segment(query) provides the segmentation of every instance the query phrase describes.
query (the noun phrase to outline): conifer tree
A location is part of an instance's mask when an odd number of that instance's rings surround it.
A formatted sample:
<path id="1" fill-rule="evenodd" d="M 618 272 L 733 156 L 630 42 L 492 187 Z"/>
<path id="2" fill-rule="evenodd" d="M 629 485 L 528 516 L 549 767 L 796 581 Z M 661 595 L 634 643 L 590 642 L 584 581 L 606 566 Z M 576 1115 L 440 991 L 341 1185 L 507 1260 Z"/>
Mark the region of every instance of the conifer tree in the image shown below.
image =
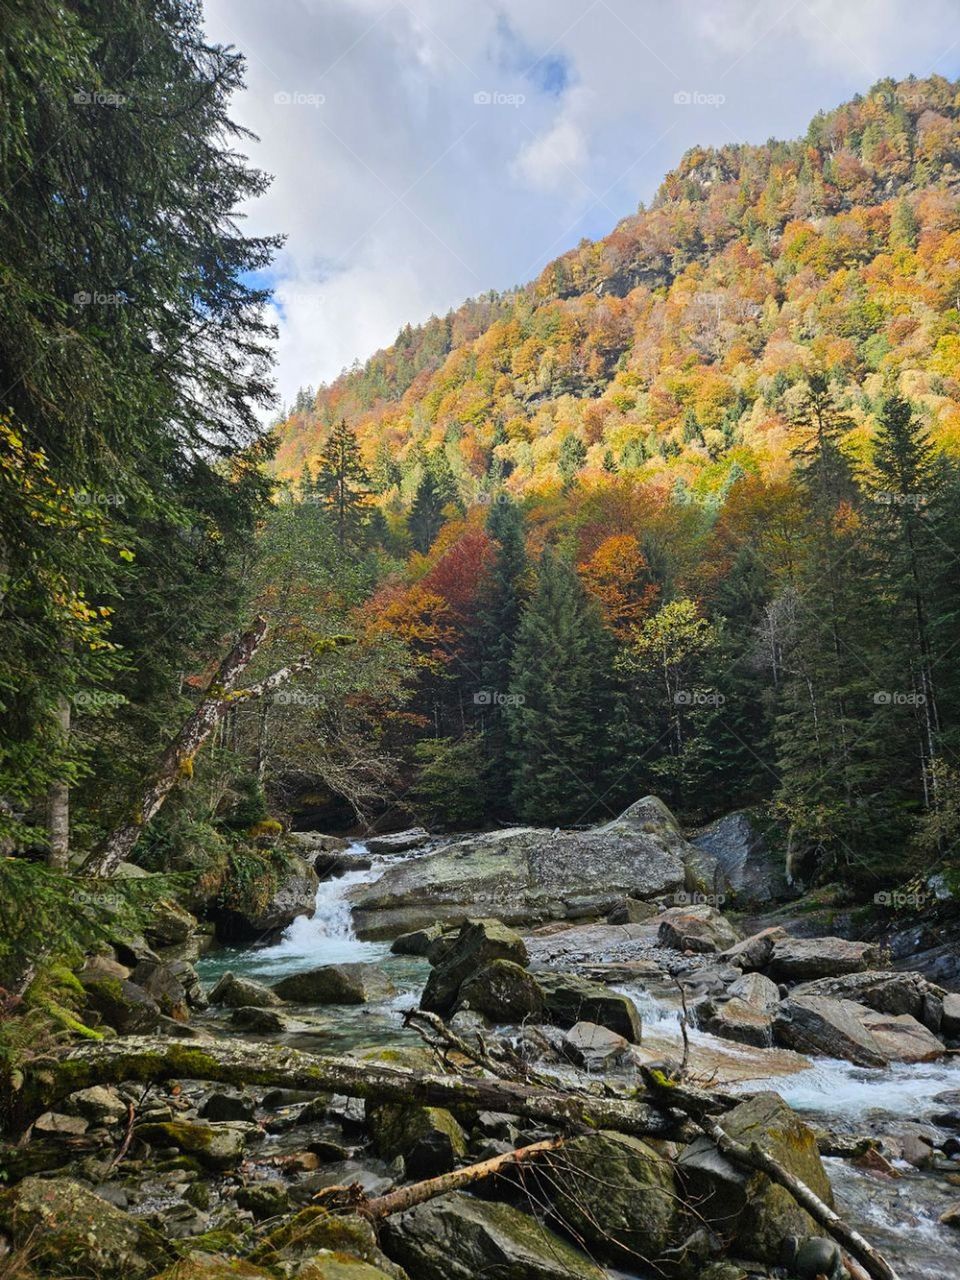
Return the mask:
<path id="1" fill-rule="evenodd" d="M 422 554 L 426 554 L 435 540 L 443 523 L 443 498 L 431 469 L 427 467 L 423 472 L 412 505 L 408 521 L 408 528 L 414 548 Z"/>
<path id="2" fill-rule="evenodd" d="M 342 550 L 348 542 L 355 542 L 362 527 L 364 516 L 364 500 L 368 492 L 369 477 L 361 461 L 359 445 L 355 434 L 348 426 L 345 419 L 341 418 L 332 431 L 318 460 L 315 486 L 315 490 L 334 518 L 339 544 Z"/>

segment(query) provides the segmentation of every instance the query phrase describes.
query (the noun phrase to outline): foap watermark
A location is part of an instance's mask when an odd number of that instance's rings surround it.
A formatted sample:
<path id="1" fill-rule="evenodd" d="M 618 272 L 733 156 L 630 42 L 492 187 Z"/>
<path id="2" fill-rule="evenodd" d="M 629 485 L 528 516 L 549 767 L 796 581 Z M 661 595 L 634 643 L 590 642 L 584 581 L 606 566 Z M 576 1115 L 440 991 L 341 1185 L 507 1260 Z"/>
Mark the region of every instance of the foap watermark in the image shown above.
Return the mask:
<path id="1" fill-rule="evenodd" d="M 926 494 L 910 494 L 888 491 L 879 491 L 873 495 L 874 501 L 880 505 L 903 507 L 909 507 L 915 509 L 921 509 L 927 505 L 928 499 Z"/>
<path id="2" fill-rule="evenodd" d="M 887 107 L 900 106 L 908 108 L 919 108 L 926 104 L 926 97 L 920 92 L 889 91 L 879 90 L 871 95 L 872 100 Z"/>
<path id="3" fill-rule="evenodd" d="M 105 892 L 92 892 L 78 888 L 72 895 L 73 899 L 78 905 L 98 908 L 99 909 L 117 912 L 123 908 L 125 901 L 123 897 L 117 894 Z"/>
<path id="4" fill-rule="evenodd" d="M 875 705 L 892 706 L 922 706 L 926 704 L 926 695 L 922 692 L 911 690 L 876 690 L 872 696 L 872 700 Z"/>
<path id="5" fill-rule="evenodd" d="M 909 908 L 920 909 L 925 906 L 928 899 L 926 894 L 914 891 L 893 890 L 889 891 L 880 891 L 875 894 L 873 900 L 876 905 L 897 909 Z"/>
<path id="6" fill-rule="evenodd" d="M 316 109 L 324 105 L 327 97 L 322 93 L 295 91 L 280 91 L 274 94 L 273 100 L 276 105 L 293 106 L 304 106 Z"/>
<path id="7" fill-rule="evenodd" d="M 506 693 L 496 690 L 484 689 L 475 692 L 473 699 L 474 703 L 479 706 L 488 706 L 509 707 L 523 705 L 526 700 L 524 694 Z"/>
<path id="8" fill-rule="evenodd" d="M 674 105 L 683 105 L 704 106 L 717 108 L 725 104 L 726 96 L 721 93 L 709 93 L 698 90 L 689 90 L 685 89 L 676 91 L 673 96 Z"/>
<path id="9" fill-rule="evenodd" d="M 710 706 L 719 707 L 725 705 L 726 697 L 721 693 L 713 691 L 695 690 L 678 690 L 674 695 L 673 701 L 676 706 Z"/>
<path id="10" fill-rule="evenodd" d="M 108 292 L 79 290 L 73 296 L 73 305 L 78 307 L 99 306 L 117 306 L 124 305 L 127 300 L 124 294 L 117 292 Z"/>
<path id="11" fill-rule="evenodd" d="M 77 709 L 100 710 L 118 707 L 126 702 L 126 698 L 121 694 L 115 692 L 100 690 L 79 690 L 72 695 L 71 701 Z"/>
<path id="12" fill-rule="evenodd" d="M 511 502 L 510 495 L 502 492 L 494 493 L 482 493 L 478 494 L 476 500 L 478 505 L 484 506 L 505 505 Z"/>
<path id="13" fill-rule="evenodd" d="M 673 895 L 672 900 L 675 906 L 697 906 L 704 905 L 718 908 L 722 907 L 726 900 L 726 895 L 722 893 L 710 894 L 698 892 L 679 891 Z"/>
<path id="14" fill-rule="evenodd" d="M 128 100 L 127 96 L 121 93 L 96 90 L 92 91 L 79 90 L 73 94 L 72 100 L 75 105 L 88 106 L 100 106 L 117 107 L 125 104 Z"/>
<path id="15" fill-rule="evenodd" d="M 526 96 L 521 93 L 509 93 L 497 90 L 480 90 L 473 94 L 473 104 L 480 106 L 505 106 L 517 108 L 525 104 Z"/>
<path id="16" fill-rule="evenodd" d="M 285 690 L 281 689 L 274 694 L 272 700 L 274 705 L 283 706 L 292 706 L 311 709 L 318 709 L 323 704 L 320 695 L 297 690 Z"/>
<path id="17" fill-rule="evenodd" d="M 123 506 L 126 501 L 126 495 L 118 492 L 81 490 L 77 492 L 75 496 L 77 504 L 84 507 L 116 507 Z"/>

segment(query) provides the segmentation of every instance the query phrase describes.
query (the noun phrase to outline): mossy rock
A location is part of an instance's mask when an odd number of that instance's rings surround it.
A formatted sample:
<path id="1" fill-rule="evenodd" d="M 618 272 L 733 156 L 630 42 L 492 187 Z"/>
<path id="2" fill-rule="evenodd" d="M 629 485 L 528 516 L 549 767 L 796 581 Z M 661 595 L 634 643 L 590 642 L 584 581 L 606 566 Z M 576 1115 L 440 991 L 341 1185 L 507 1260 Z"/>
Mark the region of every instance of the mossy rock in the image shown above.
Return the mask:
<path id="1" fill-rule="evenodd" d="M 320 1207 L 313 1206 L 302 1210 L 269 1233 L 250 1255 L 254 1262 L 275 1266 L 310 1258 L 323 1251 L 360 1261 L 383 1271 L 393 1280 L 406 1280 L 405 1273 L 387 1259 L 378 1246 L 376 1233 L 370 1222 L 356 1215 L 335 1215 Z"/>
<path id="2" fill-rule="evenodd" d="M 144 1280 L 175 1260 L 173 1250 L 161 1234 L 137 1218 L 121 1210 L 75 1182 L 65 1178 L 43 1179 L 30 1176 L 8 1191 L 0 1193 L 0 1229 L 11 1237 L 15 1247 L 30 1246 L 32 1267 L 37 1274 L 47 1277 L 62 1276 L 77 1280 Z"/>
<path id="3" fill-rule="evenodd" d="M 510 960 L 495 959 L 461 985 L 455 1010 L 470 1009 L 498 1023 L 517 1024 L 527 1019 L 542 1020 L 545 1008 L 543 992 L 535 978 L 522 966 Z"/>
<path id="4" fill-rule="evenodd" d="M 163 1272 L 152 1278 L 152 1280 L 277 1280 L 270 1272 L 242 1259 L 228 1257 L 224 1254 L 206 1253 L 192 1249 L 188 1255 Z"/>
<path id="5" fill-rule="evenodd" d="M 295 1273 L 296 1280 L 395 1280 L 396 1272 L 387 1272 L 357 1258 L 340 1253 L 323 1252 L 305 1262 Z"/>
<path id="6" fill-rule="evenodd" d="M 221 1170 L 236 1166 L 243 1158 L 248 1125 L 231 1122 L 208 1124 L 189 1121 L 166 1121 L 139 1125 L 136 1130 L 136 1137 L 156 1147 L 175 1147 L 185 1154 L 193 1157 L 208 1169 Z"/>
<path id="7" fill-rule="evenodd" d="M 442 1108 L 388 1104 L 368 1111 L 367 1122 L 378 1154 L 389 1161 L 401 1155 L 408 1178 L 422 1179 L 450 1171 L 467 1152 L 467 1141 L 464 1131 L 450 1112 Z"/>
<path id="8" fill-rule="evenodd" d="M 481 919 L 465 922 L 441 961 L 432 970 L 420 1000 L 420 1008 L 444 1015 L 449 1014 L 455 1006 L 461 985 L 493 961 L 499 959 L 508 960 L 526 968 L 529 962 L 527 949 L 522 937 L 496 919 Z"/>

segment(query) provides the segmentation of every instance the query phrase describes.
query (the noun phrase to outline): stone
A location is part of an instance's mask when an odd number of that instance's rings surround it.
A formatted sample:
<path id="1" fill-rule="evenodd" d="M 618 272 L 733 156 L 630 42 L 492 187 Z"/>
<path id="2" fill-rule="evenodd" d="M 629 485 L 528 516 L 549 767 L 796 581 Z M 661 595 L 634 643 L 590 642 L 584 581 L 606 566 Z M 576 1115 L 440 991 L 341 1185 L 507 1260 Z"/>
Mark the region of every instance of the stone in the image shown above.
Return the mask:
<path id="1" fill-rule="evenodd" d="M 384 1250 L 418 1280 L 476 1280 L 479 1276 L 500 1277 L 504 1280 L 603 1280 L 604 1274 L 594 1263 L 531 1216 L 508 1204 L 480 1200 L 458 1192 L 432 1200 L 384 1220 L 382 1231 Z"/>
<path id="2" fill-rule="evenodd" d="M 577 1065 L 590 1072 L 601 1071 L 621 1063 L 630 1057 L 630 1041 L 607 1028 L 591 1022 L 578 1022 L 564 1034 L 563 1053 Z"/>
<path id="3" fill-rule="evenodd" d="M 273 1276 L 263 1269 L 245 1260 L 217 1253 L 211 1253 L 192 1250 L 179 1260 L 175 1265 L 152 1278 L 152 1280 L 276 1280 Z"/>
<path id="4" fill-rule="evenodd" d="M 696 1024 L 699 1028 L 723 1039 L 768 1049 L 774 1044 L 773 1020 L 771 1012 L 739 997 L 734 996 L 725 1000 L 706 999 L 694 1006 L 693 1013 Z"/>
<path id="5" fill-rule="evenodd" d="M 312 866 L 297 855 L 290 853 L 287 857 L 287 867 L 279 876 L 275 886 L 262 906 L 241 910 L 237 908 L 211 905 L 208 911 L 217 924 L 217 933 L 221 940 L 233 942 L 262 941 L 277 937 L 297 916 L 313 916 L 319 880 Z"/>
<path id="6" fill-rule="evenodd" d="M 129 966 L 122 964 L 111 956 L 100 954 L 87 956 L 78 975 L 82 982 L 87 979 L 113 978 L 120 980 L 129 979 L 132 971 Z"/>
<path id="7" fill-rule="evenodd" d="M 403 831 L 368 837 L 365 842 L 370 853 L 377 855 L 387 855 L 401 853 L 420 848 L 430 840 L 430 834 L 423 827 L 415 827 Z"/>
<path id="8" fill-rule="evenodd" d="M 96 1276 L 100 1280 L 145 1280 L 175 1260 L 174 1253 L 161 1233 L 70 1179 L 27 1177 L 10 1190 L 0 1192 L 0 1229 L 9 1236 L 15 1248 L 29 1248 L 31 1273 L 48 1277 Z"/>
<path id="9" fill-rule="evenodd" d="M 315 1255 L 300 1265 L 295 1274 L 295 1280 L 389 1280 L 389 1274 L 378 1267 L 374 1267 L 358 1259 L 339 1253 L 325 1251 Z"/>
<path id="10" fill-rule="evenodd" d="M 736 966 L 745 972 L 765 969 L 769 963 L 776 943 L 789 937 L 782 926 L 773 926 L 748 937 L 730 947 L 722 953 L 720 958 L 727 963 Z"/>
<path id="11" fill-rule="evenodd" d="M 317 1206 L 311 1206 L 286 1219 L 261 1240 L 252 1255 L 252 1261 L 265 1264 L 283 1274 L 288 1274 L 290 1266 L 298 1264 L 305 1265 L 318 1256 L 325 1257 L 329 1254 L 348 1257 L 378 1269 L 393 1280 L 407 1280 L 405 1273 L 388 1259 L 378 1246 L 377 1237 L 372 1224 L 360 1215 L 343 1215 L 333 1214 Z"/>
<path id="12" fill-rule="evenodd" d="M 216 1122 L 229 1121 L 253 1121 L 255 1114 L 256 1104 L 254 1099 L 243 1095 L 220 1092 L 214 1092 L 208 1097 L 200 1108 L 198 1114 L 203 1119 Z"/>
<path id="13" fill-rule="evenodd" d="M 370 964 L 357 962 L 323 966 L 287 977 L 274 984 L 272 991 L 282 999 L 302 1004 L 364 1004 L 388 999 L 398 993 L 396 987 L 378 968 Z"/>
<path id="14" fill-rule="evenodd" d="M 627 897 L 644 899 L 685 888 L 686 860 L 698 852 L 684 838 L 675 818 L 656 797 L 645 797 L 608 824 L 581 832 L 519 827 L 477 834 L 453 841 L 437 851 L 388 870 L 375 884 L 358 888 L 353 898 L 358 935 L 383 936 L 393 925 L 393 934 L 464 914 L 496 916 L 511 925 L 567 918 L 569 900 L 583 898 L 585 885 L 590 887 L 591 909 L 603 915 Z"/>
<path id="15" fill-rule="evenodd" d="M 367 1126 L 372 1135 L 377 1154 L 388 1161 L 402 1156 L 406 1175 L 409 1179 L 424 1179 L 450 1171 L 468 1152 L 465 1132 L 450 1112 L 441 1108 L 389 1104 L 367 1110 Z"/>
<path id="16" fill-rule="evenodd" d="M 705 953 L 721 951 L 737 942 L 738 938 L 737 932 L 715 907 L 703 904 L 670 908 L 661 914 L 658 935 L 658 945 L 681 951 L 690 951 Z"/>
<path id="17" fill-rule="evenodd" d="M 156 1001 L 162 1013 L 179 1021 L 188 1021 L 190 1014 L 185 989 L 170 966 L 162 961 L 143 960 L 138 963 L 132 972 L 131 979 Z"/>
<path id="18" fill-rule="evenodd" d="M 91 1086 L 70 1095 L 65 1104 L 69 1109 L 78 1113 L 95 1124 L 112 1126 L 127 1118 L 128 1110 L 127 1105 L 114 1088 L 103 1086 Z"/>
<path id="19" fill-rule="evenodd" d="M 939 1222 L 943 1225 L 956 1229 L 960 1229 L 960 1200 L 947 1208 L 939 1217 Z"/>
<path id="20" fill-rule="evenodd" d="M 792 990 L 792 996 L 825 996 L 851 1000 L 864 1005 L 878 1012 L 897 1015 L 908 1014 L 922 1022 L 934 1033 L 940 1030 L 943 1017 L 943 1001 L 947 993 L 918 974 L 892 970 L 867 970 L 862 972 L 819 979 L 799 985 Z"/>
<path id="21" fill-rule="evenodd" d="M 422 1009 L 444 1015 L 453 1011 L 462 984 L 491 961 L 498 959 L 509 960 L 524 967 L 528 962 L 528 953 L 522 937 L 496 919 L 480 919 L 466 922 L 444 953 L 443 958 L 431 971 L 419 1003 Z"/>
<path id="22" fill-rule="evenodd" d="M 139 986 L 128 979 L 85 976 L 81 972 L 80 979 L 85 991 L 87 1007 L 92 1010 L 107 1024 L 122 1034 L 150 1033 L 158 1028 L 162 1014 L 157 1001 Z"/>
<path id="23" fill-rule="evenodd" d="M 734 980 L 726 990 L 730 998 L 738 998 L 755 1008 L 769 1012 L 776 1008 L 780 1001 L 779 986 L 761 974 L 754 971 L 742 975 Z"/>
<path id="24" fill-rule="evenodd" d="M 960 994 L 948 993 L 943 996 L 941 1029 L 944 1035 L 952 1039 L 960 1037 Z"/>
<path id="25" fill-rule="evenodd" d="M 81 1116 L 69 1115 L 48 1111 L 37 1117 L 33 1124 L 33 1132 L 41 1137 L 78 1137 L 85 1134 L 89 1126 L 89 1122 Z"/>
<path id="26" fill-rule="evenodd" d="M 908 1015 L 881 1014 L 855 1002 L 822 996 L 793 996 L 780 1004 L 774 1017 L 774 1032 L 777 1042 L 800 1051 L 848 1060 L 860 1066 L 881 1067 L 892 1061 L 919 1062 L 932 1061 L 943 1054 L 943 1046 L 923 1025 Z"/>
<path id="27" fill-rule="evenodd" d="M 193 1157 L 206 1168 L 217 1171 L 235 1167 L 242 1161 L 247 1140 L 255 1126 L 236 1122 L 208 1123 L 186 1120 L 141 1123 L 135 1130 L 135 1137 L 155 1147 L 175 1147 L 184 1154 Z"/>
<path id="28" fill-rule="evenodd" d="M 778 1263 L 784 1238 L 791 1235 L 805 1237 L 816 1233 L 816 1224 L 785 1189 L 771 1182 L 765 1174 L 737 1166 L 721 1154 L 711 1139 L 705 1135 L 694 1140 L 678 1156 L 677 1171 L 689 1199 L 696 1203 L 698 1216 L 730 1240 L 730 1253 L 764 1262 Z M 732 1137 L 748 1146 L 756 1144 L 807 1185 L 829 1207 L 833 1206 L 832 1188 L 820 1157 L 815 1132 L 800 1119 L 776 1093 L 758 1093 L 719 1118 L 719 1124 Z"/>
<path id="29" fill-rule="evenodd" d="M 254 1007 L 267 1008 L 279 1005 L 282 1001 L 267 985 L 250 979 L 239 977 L 228 971 L 222 975 L 207 996 L 209 1003 L 229 1008 Z"/>
<path id="30" fill-rule="evenodd" d="M 169 900 L 160 900 L 151 910 L 149 919 L 144 928 L 146 939 L 154 947 L 165 947 L 184 943 L 198 927 L 198 920 L 194 915 L 178 904 Z"/>
<path id="31" fill-rule="evenodd" d="M 604 1130 L 575 1138 L 565 1144 L 561 1159 L 550 1163 L 549 1179 L 544 1179 L 542 1189 L 560 1219 L 588 1248 L 591 1255 L 606 1263 L 634 1268 L 637 1257 L 659 1259 L 675 1240 L 681 1219 L 682 1207 L 671 1162 L 638 1138 Z M 536 1166 L 528 1176 L 537 1179 Z"/>
<path id="32" fill-rule="evenodd" d="M 607 923 L 614 925 L 643 923 L 657 916 L 658 910 L 654 904 L 630 897 L 625 897 L 613 907 L 607 917 Z"/>
<path id="33" fill-rule="evenodd" d="M 443 926 L 437 922 L 429 926 L 400 935 L 393 940 L 390 950 L 395 954 L 426 957 L 433 943 L 443 937 L 444 933 Z"/>
<path id="34" fill-rule="evenodd" d="M 788 937 L 775 942 L 768 965 L 769 976 L 776 981 L 794 982 L 827 977 L 835 977 L 865 970 L 875 966 L 880 954 L 879 946 L 871 943 L 851 941 L 837 937 L 801 938 Z"/>
<path id="35" fill-rule="evenodd" d="M 569 1028 L 582 1021 L 593 1022 L 615 1032 L 634 1044 L 641 1041 L 641 1019 L 633 1001 L 601 984 L 575 974 L 559 973 L 543 973 L 536 976 L 544 995 L 546 1017 L 557 1026 Z"/>
<path id="36" fill-rule="evenodd" d="M 715 857 L 726 882 L 739 904 L 765 906 L 787 900 L 791 895 L 783 858 L 771 851 L 754 818 L 747 811 L 737 811 L 719 818 L 691 837 L 691 843 Z"/>
<path id="37" fill-rule="evenodd" d="M 862 1015 L 863 1025 L 888 1061 L 895 1061 L 911 1063 L 932 1062 L 944 1055 L 944 1045 L 923 1024 L 909 1014 L 886 1014 L 870 1009 Z"/>
<path id="38" fill-rule="evenodd" d="M 232 1010 L 230 1020 L 232 1025 L 246 1031 L 264 1034 L 276 1034 L 286 1032 L 288 1025 L 288 1020 L 275 1009 L 265 1008 L 257 1006 L 243 1006 Z"/>
<path id="39" fill-rule="evenodd" d="M 251 1213 L 256 1220 L 260 1221 L 278 1216 L 290 1211 L 290 1199 L 288 1190 L 281 1182 L 269 1181 L 238 1188 L 236 1202 L 238 1207 Z"/>
<path id="40" fill-rule="evenodd" d="M 343 851 L 337 851 L 319 852 L 313 861 L 313 866 L 321 882 L 327 881 L 338 878 L 355 871 L 370 869 L 373 865 L 372 859 L 366 855 Z"/>
<path id="41" fill-rule="evenodd" d="M 521 965 L 507 959 L 495 959 L 469 978 L 460 987 L 454 1011 L 472 1010 L 496 1023 L 519 1023 L 529 1019 L 536 1021 L 542 1020 L 545 1009 L 543 993 L 535 978 Z"/>

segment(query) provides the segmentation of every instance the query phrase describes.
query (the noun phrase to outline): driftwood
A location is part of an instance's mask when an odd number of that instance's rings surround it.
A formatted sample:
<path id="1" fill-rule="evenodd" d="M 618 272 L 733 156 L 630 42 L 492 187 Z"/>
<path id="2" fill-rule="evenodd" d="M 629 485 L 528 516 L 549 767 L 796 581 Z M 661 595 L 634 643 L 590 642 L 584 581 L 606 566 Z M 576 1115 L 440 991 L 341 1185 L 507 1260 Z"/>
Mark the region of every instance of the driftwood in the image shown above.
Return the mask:
<path id="1" fill-rule="evenodd" d="M 642 1069 L 643 1077 L 652 1094 L 670 1102 L 673 1107 L 686 1112 L 706 1135 L 710 1137 L 722 1154 L 737 1164 L 761 1172 L 789 1192 L 798 1205 L 802 1208 L 842 1246 L 873 1280 L 900 1280 L 894 1269 L 859 1233 L 849 1226 L 801 1180 L 787 1170 L 757 1143 L 746 1145 L 728 1135 L 717 1120 L 706 1111 L 699 1092 L 676 1087 L 648 1069 Z"/>
<path id="2" fill-rule="evenodd" d="M 533 1086 L 506 1080 L 423 1073 L 351 1059 L 314 1055 L 284 1046 L 220 1041 L 182 1041 L 150 1037 L 121 1037 L 114 1041 L 80 1045 L 61 1055 L 53 1065 L 45 1064 L 44 1073 L 30 1079 L 21 1094 L 21 1107 L 32 1117 L 74 1091 L 93 1085 L 137 1081 L 144 1083 L 175 1079 L 197 1079 L 219 1083 L 303 1089 L 392 1102 L 437 1106 L 460 1112 L 498 1111 L 572 1130 L 607 1128 L 636 1136 L 682 1137 L 687 1129 L 685 1118 L 664 1105 L 626 1098 L 614 1098 Z"/>

